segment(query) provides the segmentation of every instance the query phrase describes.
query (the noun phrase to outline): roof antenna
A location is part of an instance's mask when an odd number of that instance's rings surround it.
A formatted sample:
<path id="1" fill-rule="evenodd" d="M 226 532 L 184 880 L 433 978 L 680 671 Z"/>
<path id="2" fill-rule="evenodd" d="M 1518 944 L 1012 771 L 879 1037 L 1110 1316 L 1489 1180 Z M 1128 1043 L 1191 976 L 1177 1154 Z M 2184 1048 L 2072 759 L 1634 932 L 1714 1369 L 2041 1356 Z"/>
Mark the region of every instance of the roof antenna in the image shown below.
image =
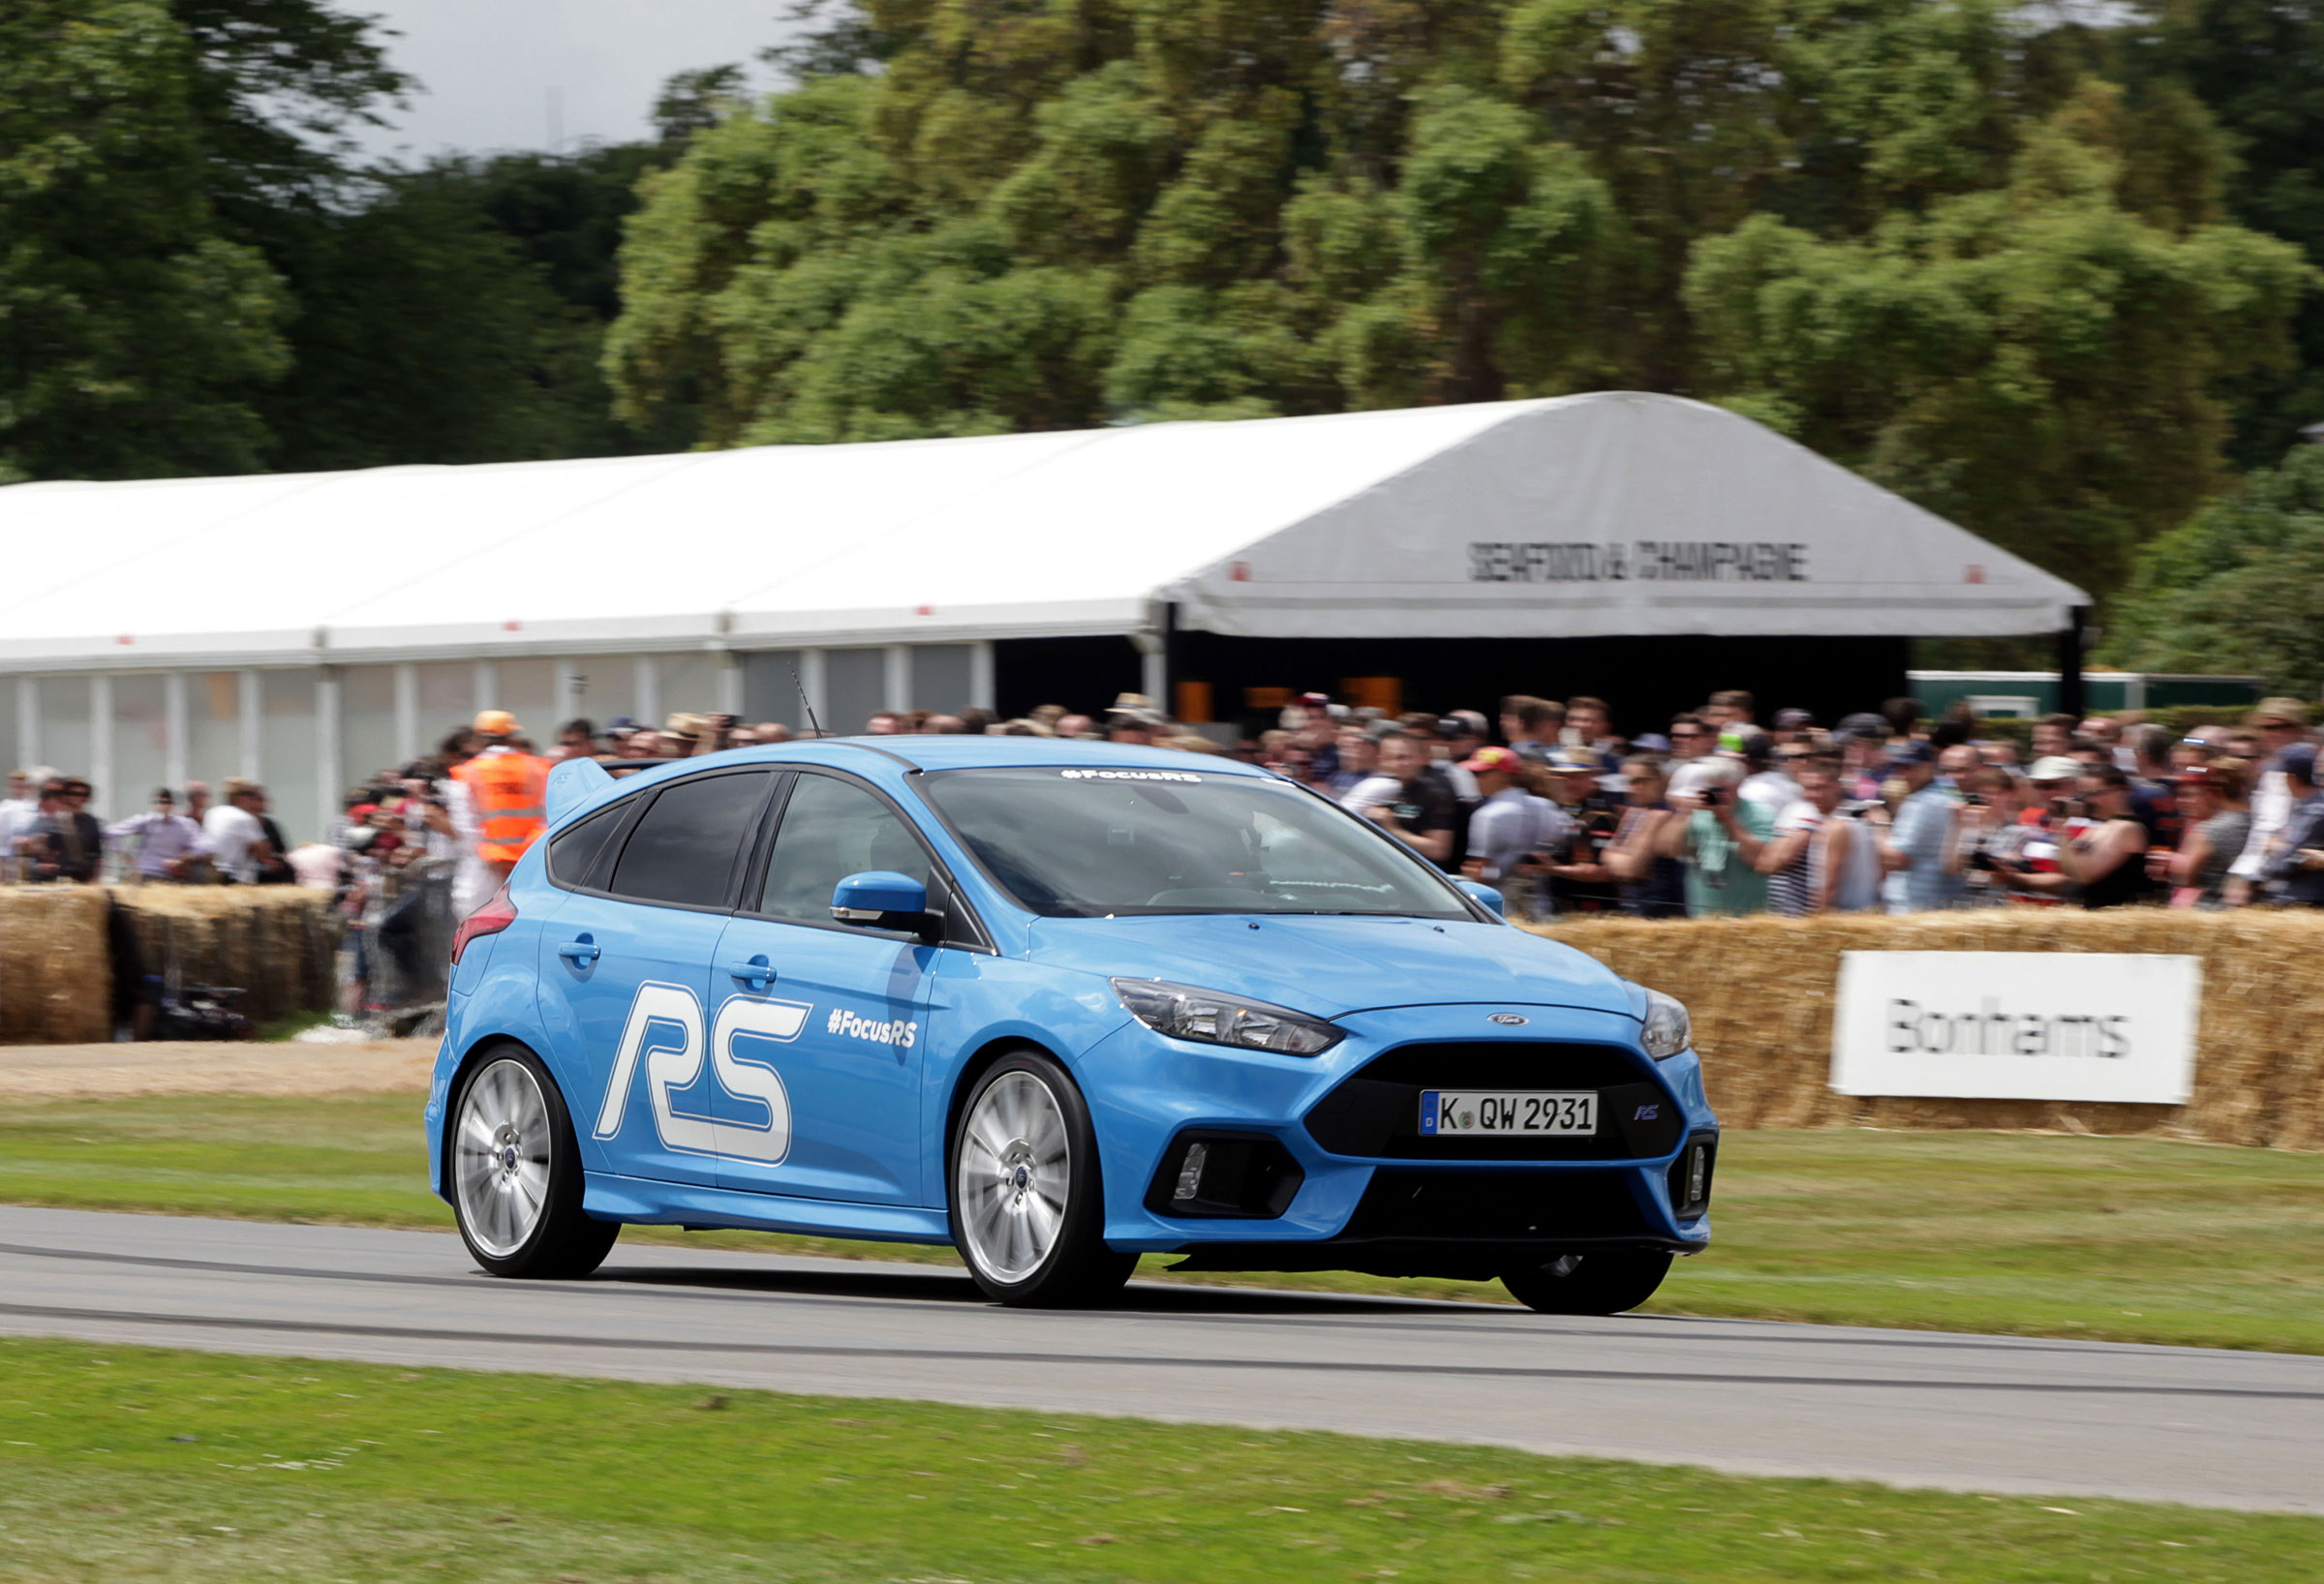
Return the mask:
<path id="1" fill-rule="evenodd" d="M 795 661 L 789 663 L 789 669 L 802 701 L 804 711 L 810 728 L 819 739 L 825 735 L 815 717 L 811 703 L 807 694 Z"/>

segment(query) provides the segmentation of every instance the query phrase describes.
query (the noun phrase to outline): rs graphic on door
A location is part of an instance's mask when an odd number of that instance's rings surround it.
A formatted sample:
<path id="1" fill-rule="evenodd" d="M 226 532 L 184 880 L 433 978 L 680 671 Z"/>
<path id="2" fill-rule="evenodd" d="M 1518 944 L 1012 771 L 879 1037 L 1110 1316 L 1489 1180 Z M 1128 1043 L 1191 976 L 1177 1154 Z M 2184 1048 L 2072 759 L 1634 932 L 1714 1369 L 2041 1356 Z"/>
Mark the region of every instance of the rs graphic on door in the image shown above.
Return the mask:
<path id="1" fill-rule="evenodd" d="M 765 1049 L 796 1040 L 813 1008 L 803 1003 L 734 994 L 720 1004 L 705 1034 L 703 1007 L 689 987 L 651 981 L 640 986 L 630 1007 L 593 1134 L 609 1144 L 620 1138 L 642 1066 L 654 1126 L 664 1150 L 779 1164 L 789 1154 L 792 1133 L 788 1094 Z M 710 1117 L 684 1113 L 672 1105 L 672 1097 L 697 1088 L 707 1057 L 720 1101 Z"/>

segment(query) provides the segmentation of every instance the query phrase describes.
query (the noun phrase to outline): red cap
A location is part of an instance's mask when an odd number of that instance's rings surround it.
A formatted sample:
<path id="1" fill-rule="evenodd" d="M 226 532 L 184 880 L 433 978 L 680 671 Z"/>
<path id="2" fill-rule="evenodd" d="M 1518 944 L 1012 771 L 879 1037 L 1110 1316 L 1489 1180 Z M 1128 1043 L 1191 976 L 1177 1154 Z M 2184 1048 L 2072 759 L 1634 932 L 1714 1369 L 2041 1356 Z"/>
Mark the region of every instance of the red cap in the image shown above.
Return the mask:
<path id="1" fill-rule="evenodd" d="M 1514 774 L 1522 770 L 1524 761 L 1510 748 L 1499 746 L 1483 746 L 1460 766 L 1465 770 L 1476 773 L 1496 771 Z"/>

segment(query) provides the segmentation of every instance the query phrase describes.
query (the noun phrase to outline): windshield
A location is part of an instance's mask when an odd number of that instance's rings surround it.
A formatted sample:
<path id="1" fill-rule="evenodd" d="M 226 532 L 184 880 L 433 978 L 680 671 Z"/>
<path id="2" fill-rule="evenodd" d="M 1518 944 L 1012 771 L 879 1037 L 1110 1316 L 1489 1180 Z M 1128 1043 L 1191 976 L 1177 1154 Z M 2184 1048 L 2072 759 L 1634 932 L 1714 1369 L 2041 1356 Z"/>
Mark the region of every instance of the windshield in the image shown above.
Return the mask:
<path id="1" fill-rule="evenodd" d="M 1275 779 L 1173 771 L 1008 768 L 944 772 L 924 779 L 925 793 L 990 876 L 1026 910 L 1048 917 L 1212 913 L 1353 914 L 1465 920 L 1473 917 L 1457 892 L 1426 863 L 1322 799 Z"/>

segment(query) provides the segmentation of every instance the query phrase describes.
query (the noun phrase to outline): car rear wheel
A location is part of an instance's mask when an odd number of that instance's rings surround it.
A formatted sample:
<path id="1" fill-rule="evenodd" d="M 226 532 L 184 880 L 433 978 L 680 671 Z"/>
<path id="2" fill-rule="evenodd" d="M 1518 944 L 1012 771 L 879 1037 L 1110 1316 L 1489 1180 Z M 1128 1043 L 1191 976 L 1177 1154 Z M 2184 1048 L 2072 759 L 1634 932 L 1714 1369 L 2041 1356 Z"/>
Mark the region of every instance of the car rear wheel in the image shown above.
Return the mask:
<path id="1" fill-rule="evenodd" d="M 1110 1251 L 1102 1237 L 1103 1199 L 1094 1131 L 1079 1090 L 1056 1061 L 1034 1051 L 1007 1055 L 981 1077 L 962 1111 L 952 1142 L 951 1225 L 955 1242 L 984 1294 L 1005 1305 L 1056 1306 L 1096 1301 L 1120 1289 L 1135 1266 L 1137 1257 Z"/>
<path id="2" fill-rule="evenodd" d="M 576 1139 L 558 1088 L 536 1057 L 515 1046 L 503 1046 L 473 1066 L 455 1096 L 447 1167 L 458 1228 L 474 1259 L 491 1274 L 509 1277 L 572 1278 L 595 1271 L 619 1235 L 619 1223 L 593 1220 L 582 1209 L 583 1182 Z"/>
<path id="3" fill-rule="evenodd" d="M 1654 1295 L 1670 1266 L 1672 1256 L 1667 1250 L 1605 1249 L 1568 1254 L 1546 1264 L 1505 1272 L 1501 1280 L 1514 1297 L 1540 1313 L 1572 1315 L 1612 1315 L 1638 1307 Z"/>

